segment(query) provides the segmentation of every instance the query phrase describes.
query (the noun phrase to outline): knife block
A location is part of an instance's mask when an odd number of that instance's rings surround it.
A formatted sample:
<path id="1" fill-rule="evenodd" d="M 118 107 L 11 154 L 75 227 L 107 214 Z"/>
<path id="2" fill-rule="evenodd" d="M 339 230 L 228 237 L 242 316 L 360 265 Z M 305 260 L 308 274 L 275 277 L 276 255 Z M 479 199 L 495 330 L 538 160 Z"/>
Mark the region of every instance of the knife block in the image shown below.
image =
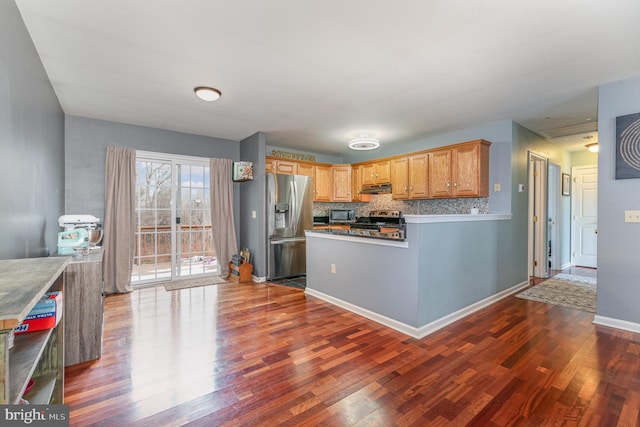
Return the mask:
<path id="1" fill-rule="evenodd" d="M 236 281 L 241 284 L 244 283 L 248 283 L 252 282 L 252 275 L 253 267 L 251 263 L 244 262 L 238 266 L 229 261 L 229 267 L 230 271 L 229 275 L 227 279 L 235 282 Z"/>

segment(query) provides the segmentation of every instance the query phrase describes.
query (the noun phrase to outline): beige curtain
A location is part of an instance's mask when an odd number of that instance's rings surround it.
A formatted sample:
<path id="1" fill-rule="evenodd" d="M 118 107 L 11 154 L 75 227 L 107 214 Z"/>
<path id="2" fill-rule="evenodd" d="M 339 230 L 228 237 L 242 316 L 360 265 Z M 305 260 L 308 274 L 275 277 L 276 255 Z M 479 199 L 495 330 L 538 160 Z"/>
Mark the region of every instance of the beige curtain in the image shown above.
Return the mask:
<path id="1" fill-rule="evenodd" d="M 135 245 L 135 172 L 136 152 L 132 148 L 108 146 L 107 150 L 105 176 L 105 213 L 103 245 L 105 249 L 103 264 L 104 290 L 107 294 L 128 292 L 132 291 L 131 282 L 131 275 L 133 264 Z"/>
<path id="2" fill-rule="evenodd" d="M 225 279 L 229 273 L 229 263 L 233 254 L 238 252 L 233 211 L 233 192 L 232 169 L 232 160 L 212 158 L 210 161 L 210 186 L 211 212 L 213 239 L 218 262 L 219 275 Z"/>

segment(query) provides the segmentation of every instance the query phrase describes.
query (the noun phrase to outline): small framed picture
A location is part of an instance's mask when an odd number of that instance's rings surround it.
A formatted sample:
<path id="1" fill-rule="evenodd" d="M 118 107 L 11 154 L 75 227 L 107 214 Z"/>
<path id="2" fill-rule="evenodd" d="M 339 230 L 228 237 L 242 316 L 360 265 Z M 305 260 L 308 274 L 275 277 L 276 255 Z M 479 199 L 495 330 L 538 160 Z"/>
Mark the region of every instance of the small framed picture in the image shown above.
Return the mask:
<path id="1" fill-rule="evenodd" d="M 570 175 L 566 173 L 562 173 L 562 195 L 565 196 L 570 196 L 571 184 L 571 179 Z"/>
<path id="2" fill-rule="evenodd" d="M 233 175 L 232 180 L 238 182 L 247 181 L 253 179 L 253 162 L 233 162 Z"/>

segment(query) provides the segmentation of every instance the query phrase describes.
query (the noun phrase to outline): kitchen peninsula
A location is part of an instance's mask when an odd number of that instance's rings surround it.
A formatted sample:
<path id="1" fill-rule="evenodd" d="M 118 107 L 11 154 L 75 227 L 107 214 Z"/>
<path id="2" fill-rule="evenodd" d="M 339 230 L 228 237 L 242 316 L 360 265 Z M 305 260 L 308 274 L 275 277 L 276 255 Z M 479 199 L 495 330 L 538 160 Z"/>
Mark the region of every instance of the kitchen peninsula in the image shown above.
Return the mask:
<path id="1" fill-rule="evenodd" d="M 498 299 L 526 286 L 529 281 L 524 276 L 520 282 L 512 283 L 512 277 L 500 277 L 498 266 L 500 262 L 502 245 L 497 241 L 505 237 L 503 225 L 511 220 L 511 214 L 490 214 L 466 215 L 406 215 L 407 239 L 399 242 L 315 231 L 307 231 L 307 293 L 335 304 L 411 336 L 420 338 Z"/>

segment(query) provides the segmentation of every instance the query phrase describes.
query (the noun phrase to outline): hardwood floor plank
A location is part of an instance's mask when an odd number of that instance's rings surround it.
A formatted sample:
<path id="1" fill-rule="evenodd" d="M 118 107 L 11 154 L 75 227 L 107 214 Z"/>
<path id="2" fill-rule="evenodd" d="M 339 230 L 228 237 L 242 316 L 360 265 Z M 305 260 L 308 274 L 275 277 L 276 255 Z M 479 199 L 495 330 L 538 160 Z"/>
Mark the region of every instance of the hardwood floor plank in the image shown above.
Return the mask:
<path id="1" fill-rule="evenodd" d="M 129 294 L 106 297 L 102 359 L 66 368 L 65 402 L 70 405 L 71 426 L 142 426 L 281 426 L 398 426 L 471 425 L 494 426 L 521 425 L 640 425 L 640 335 L 594 325 L 592 314 L 510 296 L 418 341 L 292 288 L 267 284 L 225 284 L 167 292 L 163 287 L 142 289 Z"/>

